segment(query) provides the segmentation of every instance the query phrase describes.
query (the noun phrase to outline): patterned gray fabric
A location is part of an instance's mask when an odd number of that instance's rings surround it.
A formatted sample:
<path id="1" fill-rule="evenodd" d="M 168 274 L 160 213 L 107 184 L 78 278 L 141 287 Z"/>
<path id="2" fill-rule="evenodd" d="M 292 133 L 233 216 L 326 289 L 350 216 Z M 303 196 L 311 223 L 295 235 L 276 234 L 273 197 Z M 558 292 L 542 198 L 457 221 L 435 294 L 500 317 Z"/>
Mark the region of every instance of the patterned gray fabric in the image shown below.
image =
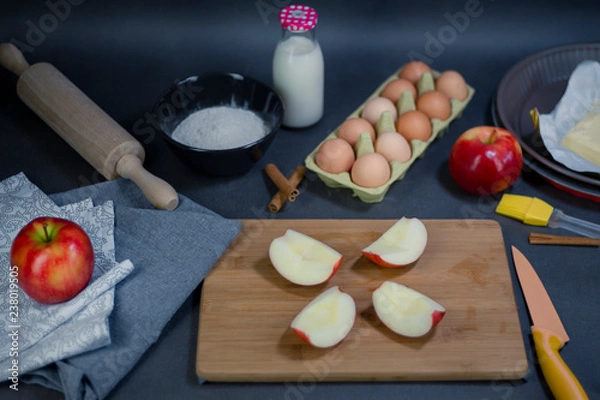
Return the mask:
<path id="1" fill-rule="evenodd" d="M 87 201 L 95 207 L 106 207 L 112 202 L 114 213 L 114 258 L 116 262 L 111 270 L 119 266 L 130 270 L 114 288 L 114 307 L 108 316 L 109 343 L 98 343 L 96 349 L 79 354 L 70 355 L 35 370 L 21 377 L 24 382 L 37 383 L 63 392 L 67 399 L 101 399 L 107 396 L 116 385 L 133 367 L 150 345 L 156 341 L 167 322 L 202 280 L 240 230 L 241 223 L 226 219 L 180 195 L 180 204 L 175 211 L 155 210 L 132 181 L 117 179 L 49 196 L 60 207 Z M 0 236 L 0 252 L 8 243 L 6 237 Z M 47 203 L 42 210 L 45 214 L 56 210 Z M 86 318 L 83 310 L 76 313 L 77 318 Z"/>
<path id="2" fill-rule="evenodd" d="M 0 325 L 7 334 L 0 335 L 0 348 L 16 350 L 0 353 L 0 369 L 21 375 L 59 360 L 101 347 L 110 343 L 108 316 L 113 311 L 114 287 L 133 270 L 133 265 L 127 260 L 122 263 L 115 263 L 115 250 L 113 237 L 114 225 L 113 203 L 109 201 L 97 206 L 89 199 L 59 207 L 21 173 L 0 182 L 0 230 L 1 234 L 0 263 L 8 272 L 10 253 L 10 244 L 20 229 L 35 217 L 47 215 L 69 219 L 78 223 L 88 234 L 93 244 L 95 256 L 94 272 L 90 283 L 77 297 L 63 304 L 43 305 L 18 290 L 18 270 L 3 274 L 0 283 L 0 292 L 8 295 L 0 297 L 0 312 L 8 317 L 0 319 Z M 10 377 L 2 374 L 2 381 Z"/>

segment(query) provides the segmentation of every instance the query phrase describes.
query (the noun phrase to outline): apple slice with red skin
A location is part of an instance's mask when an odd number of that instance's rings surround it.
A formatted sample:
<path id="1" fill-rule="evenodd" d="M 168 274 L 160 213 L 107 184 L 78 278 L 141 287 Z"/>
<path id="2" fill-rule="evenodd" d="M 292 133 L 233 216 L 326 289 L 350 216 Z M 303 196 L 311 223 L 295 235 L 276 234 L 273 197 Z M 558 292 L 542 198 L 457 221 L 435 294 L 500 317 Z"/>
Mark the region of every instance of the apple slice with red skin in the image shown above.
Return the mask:
<path id="1" fill-rule="evenodd" d="M 382 323 L 394 332 L 400 335 L 408 337 L 420 337 L 431 331 L 442 319 L 446 312 L 445 308 L 440 304 L 423 294 L 413 289 L 393 281 L 385 281 L 373 292 L 372 299 L 375 311 Z"/>
<path id="2" fill-rule="evenodd" d="M 269 256 L 272 263 L 276 270 L 286 279 L 295 284 L 306 286 L 317 285 L 327 281 L 335 274 L 341 264 L 342 258 L 341 254 L 329 246 L 309 236 L 293 230 L 288 229 L 283 236 L 276 238 L 271 242 L 269 250 Z"/>
<path id="3" fill-rule="evenodd" d="M 301 310 L 291 323 L 292 330 L 304 341 L 318 348 L 328 348 L 334 346 L 342 341 L 348 334 L 353 327 L 356 315 L 356 307 L 353 298 L 348 294 L 340 290 L 338 286 L 333 286 L 316 297 Z"/>
<path id="4" fill-rule="evenodd" d="M 401 267 L 415 262 L 423 253 L 427 243 L 428 237 L 426 228 L 422 221 L 416 218 L 409 218 L 403 217 L 385 232 L 374 242 L 362 250 L 363 255 L 368 259 L 377 264 L 384 267 L 393 268 Z"/>

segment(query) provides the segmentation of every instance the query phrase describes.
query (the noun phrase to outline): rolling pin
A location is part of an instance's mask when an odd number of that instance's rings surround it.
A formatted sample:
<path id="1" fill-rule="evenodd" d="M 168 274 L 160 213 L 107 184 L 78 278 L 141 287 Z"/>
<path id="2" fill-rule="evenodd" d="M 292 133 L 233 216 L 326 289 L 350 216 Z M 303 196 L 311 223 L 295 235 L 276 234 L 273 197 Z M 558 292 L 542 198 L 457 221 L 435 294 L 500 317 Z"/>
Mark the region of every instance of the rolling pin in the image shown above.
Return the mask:
<path id="1" fill-rule="evenodd" d="M 17 84 L 17 92 L 20 99 L 42 119 L 89 163 L 109 181 L 121 177 L 132 180 L 157 209 L 173 210 L 178 206 L 179 200 L 177 192 L 165 181 L 149 173 L 143 166 L 145 151 L 141 144 L 81 91 L 65 76 L 51 64 L 43 62 L 29 65 L 22 53 L 12 44 L 3 42 L 0 46 L 0 64 L 19 76 Z"/>

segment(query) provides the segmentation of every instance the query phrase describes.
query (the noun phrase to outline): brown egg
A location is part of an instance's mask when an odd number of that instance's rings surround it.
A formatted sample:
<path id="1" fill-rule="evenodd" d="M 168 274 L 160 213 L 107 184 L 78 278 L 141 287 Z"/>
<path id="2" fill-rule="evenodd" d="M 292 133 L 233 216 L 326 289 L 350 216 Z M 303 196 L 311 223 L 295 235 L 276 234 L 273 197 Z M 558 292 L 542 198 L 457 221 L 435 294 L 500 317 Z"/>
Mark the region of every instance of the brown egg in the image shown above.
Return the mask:
<path id="1" fill-rule="evenodd" d="M 354 146 L 358 139 L 361 133 L 367 131 L 371 136 L 373 141 L 375 141 L 375 131 L 373 126 L 370 122 L 363 118 L 349 118 L 342 123 L 339 128 L 337 133 L 337 137 L 345 140 L 352 146 Z"/>
<path id="2" fill-rule="evenodd" d="M 386 183 L 391 178 L 391 170 L 389 162 L 381 154 L 375 153 L 366 153 L 357 158 L 352 167 L 351 172 L 351 178 L 354 183 L 360 186 L 370 188 L 378 187 Z"/>
<path id="3" fill-rule="evenodd" d="M 425 72 L 430 72 L 431 68 L 423 62 L 419 61 L 411 61 L 404 65 L 402 69 L 399 74 L 399 78 L 405 79 L 411 82 L 412 84 L 416 85 L 421 76 Z"/>
<path id="4" fill-rule="evenodd" d="M 431 137 L 432 131 L 432 127 L 431 122 L 428 116 L 422 112 L 417 110 L 411 110 L 400 115 L 396 123 L 396 129 L 407 141 L 416 140 L 426 141 Z"/>
<path id="5" fill-rule="evenodd" d="M 384 97 L 375 97 L 367 102 L 363 108 L 361 115 L 361 117 L 367 120 L 374 126 L 376 125 L 382 112 L 388 110 L 390 112 L 395 122 L 397 118 L 397 111 L 396 106 L 393 102 L 388 99 Z"/>
<path id="6" fill-rule="evenodd" d="M 355 160 L 355 155 L 352 146 L 345 140 L 338 138 L 332 138 L 325 141 L 319 148 L 315 157 L 316 164 L 324 171 L 335 174 L 345 172 L 349 172 Z"/>
<path id="7" fill-rule="evenodd" d="M 417 91 L 415 86 L 409 81 L 405 79 L 398 78 L 388 83 L 382 91 L 380 96 L 387 98 L 396 105 L 401 96 L 403 92 L 407 90 L 411 92 L 415 100 L 417 96 Z"/>
<path id="8" fill-rule="evenodd" d="M 464 79 L 461 74 L 455 71 L 451 70 L 447 70 L 440 74 L 436 81 L 436 89 L 441 92 L 447 95 L 449 98 L 458 100 L 463 101 L 468 97 L 468 90 L 467 85 Z"/>
<path id="9" fill-rule="evenodd" d="M 417 98 L 416 105 L 417 110 L 424 112 L 430 119 L 436 118 L 443 121 L 449 118 L 451 114 L 451 105 L 449 97 L 441 92 L 436 90 L 432 90 L 424 93 Z"/>
<path id="10" fill-rule="evenodd" d="M 375 145 L 375 151 L 385 157 L 388 162 L 397 161 L 401 163 L 407 162 L 411 157 L 412 151 L 409 143 L 403 136 L 396 132 L 393 132 L 384 132 L 378 136 Z"/>

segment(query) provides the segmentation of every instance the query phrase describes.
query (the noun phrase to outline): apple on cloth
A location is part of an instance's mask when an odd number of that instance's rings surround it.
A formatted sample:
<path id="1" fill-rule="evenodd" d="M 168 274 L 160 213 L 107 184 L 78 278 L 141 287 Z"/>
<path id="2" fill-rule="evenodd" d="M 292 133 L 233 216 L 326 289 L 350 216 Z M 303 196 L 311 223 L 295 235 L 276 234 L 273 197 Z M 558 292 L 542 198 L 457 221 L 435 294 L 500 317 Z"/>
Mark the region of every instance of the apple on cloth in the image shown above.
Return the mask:
<path id="1" fill-rule="evenodd" d="M 65 306 L 79 299 L 83 293 L 94 288 L 96 276 L 105 270 L 97 265 L 107 260 L 120 261 L 101 277 L 118 268 L 129 269 L 127 276 L 111 278 L 114 293 L 109 298 L 112 311 L 100 315 L 90 306 L 70 318 L 46 319 L 63 325 L 66 343 L 58 338 L 53 349 L 60 349 L 62 345 L 79 342 L 98 331 L 105 333 L 105 340 L 93 349 L 71 355 L 64 354 L 56 361 L 51 361 L 19 377 L 23 383 L 39 384 L 64 393 L 66 399 L 104 399 L 135 365 L 148 349 L 160 336 L 165 326 L 200 283 L 242 228 L 241 222 L 227 219 L 179 194 L 180 202 L 176 210 L 168 211 L 156 209 L 133 182 L 122 178 L 98 183 L 47 196 L 26 179 L 23 173 L 0 182 L 0 193 L 10 193 L 0 199 L 0 218 L 11 206 L 3 207 L 5 200 L 12 201 L 13 206 L 27 200 L 39 207 L 29 207 L 40 212 L 33 217 L 63 210 L 68 218 L 84 213 L 93 217 L 112 221 L 102 235 L 106 240 L 94 241 L 95 230 L 88 230 L 85 223 L 80 224 L 90 236 L 95 249 L 96 263 L 91 283 L 82 293 L 66 303 L 45 306 L 44 310 Z M 7 256 L 12 238 L 0 229 L 0 248 Z M 19 362 L 34 361 L 44 353 L 19 354 Z M 12 227 L 15 232 L 28 221 Z M 4 263 L 8 272 L 8 257 Z"/>
<path id="2" fill-rule="evenodd" d="M 10 256 L 11 271 L 15 272 L 18 284 L 25 293 L 38 302 L 46 304 L 54 304 L 70 300 L 82 291 L 90 281 L 94 267 L 94 250 L 90 239 L 86 232 L 77 224 L 70 220 L 54 217 L 38 217 L 23 227 L 16 236 L 11 247 Z"/>
<path id="3" fill-rule="evenodd" d="M 133 271 L 133 264 L 127 260 L 120 263 L 115 263 L 115 250 L 112 235 L 114 224 L 113 204 L 109 201 L 95 207 L 90 199 L 60 207 L 28 180 L 24 174 L 21 173 L 0 182 L 0 269 L 5 271 L 0 280 L 0 291 L 6 295 L 0 296 L 0 312 L 7 317 L 0 319 L 3 332 L 11 332 L 18 341 L 17 353 L 10 354 L 13 338 L 8 335 L 0 335 L 0 347 L 8 350 L 0 354 L 0 369 L 11 372 L 2 376 L 5 381 L 15 374 L 20 377 L 29 372 L 59 360 L 110 344 L 110 334 L 107 319 L 113 309 L 114 286 Z M 46 216 L 74 221 L 84 229 L 93 245 L 95 263 L 90 281 L 82 291 L 70 300 L 59 304 L 42 304 L 20 290 L 19 284 L 26 283 L 22 273 L 10 264 L 10 248 L 19 231 L 32 220 L 41 216 Z"/>
<path id="4" fill-rule="evenodd" d="M 449 167 L 452 178 L 463 190 L 474 195 L 489 195 L 501 192 L 505 190 L 514 183 L 521 174 L 523 163 L 522 149 L 516 137 L 505 129 L 492 126 L 478 126 L 470 129 L 461 134 L 452 147 L 449 159 Z"/>

